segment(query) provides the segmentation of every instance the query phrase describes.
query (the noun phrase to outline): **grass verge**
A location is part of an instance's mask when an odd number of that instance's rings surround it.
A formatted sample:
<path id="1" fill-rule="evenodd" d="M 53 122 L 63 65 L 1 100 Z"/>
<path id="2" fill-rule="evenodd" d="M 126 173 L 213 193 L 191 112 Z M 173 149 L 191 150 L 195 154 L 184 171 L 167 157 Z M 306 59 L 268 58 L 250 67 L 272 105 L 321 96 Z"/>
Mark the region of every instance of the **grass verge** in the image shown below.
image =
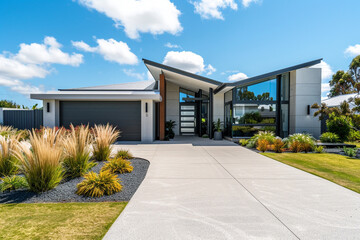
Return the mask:
<path id="1" fill-rule="evenodd" d="M 321 154 L 311 153 L 279 153 L 281 154 L 273 153 L 260 153 L 263 155 L 271 158 L 286 164 L 305 171 L 316 175 L 331 181 L 335 183 L 359 193 L 360 193 L 360 160 L 351 158 L 344 156 L 336 154 L 331 154 L 325 153 Z"/>
<path id="2" fill-rule="evenodd" d="M 115 220 L 126 206 L 127 202 L 105 202 L 103 203 L 63 203 L 19 204 L 4 204 L 0 205 L 0 239 L 101 239 L 105 234 Z"/>

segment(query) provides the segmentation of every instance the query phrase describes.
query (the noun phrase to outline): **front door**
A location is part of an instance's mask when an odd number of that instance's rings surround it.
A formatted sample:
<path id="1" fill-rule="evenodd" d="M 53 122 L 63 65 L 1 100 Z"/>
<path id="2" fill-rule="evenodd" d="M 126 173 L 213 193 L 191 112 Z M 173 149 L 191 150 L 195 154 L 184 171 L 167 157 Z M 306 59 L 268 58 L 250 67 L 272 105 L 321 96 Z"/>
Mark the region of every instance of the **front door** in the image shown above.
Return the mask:
<path id="1" fill-rule="evenodd" d="M 195 135 L 196 133 L 196 103 L 190 102 L 192 103 L 187 102 L 184 102 L 180 103 L 180 134 L 183 135 Z"/>

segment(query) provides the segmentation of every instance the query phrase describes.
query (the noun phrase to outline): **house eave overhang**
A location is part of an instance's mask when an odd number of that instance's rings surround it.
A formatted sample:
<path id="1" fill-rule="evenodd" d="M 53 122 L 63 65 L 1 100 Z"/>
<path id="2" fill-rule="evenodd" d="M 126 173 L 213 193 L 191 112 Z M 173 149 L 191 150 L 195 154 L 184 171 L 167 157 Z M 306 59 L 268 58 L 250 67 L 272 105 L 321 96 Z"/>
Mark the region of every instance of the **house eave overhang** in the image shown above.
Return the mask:
<path id="1" fill-rule="evenodd" d="M 98 101 L 131 101 L 146 100 L 161 101 L 161 97 L 158 91 L 67 91 L 63 92 L 36 93 L 30 94 L 30 99 L 47 100 L 61 100 L 65 101 L 68 100 L 87 101 L 91 100 Z"/>

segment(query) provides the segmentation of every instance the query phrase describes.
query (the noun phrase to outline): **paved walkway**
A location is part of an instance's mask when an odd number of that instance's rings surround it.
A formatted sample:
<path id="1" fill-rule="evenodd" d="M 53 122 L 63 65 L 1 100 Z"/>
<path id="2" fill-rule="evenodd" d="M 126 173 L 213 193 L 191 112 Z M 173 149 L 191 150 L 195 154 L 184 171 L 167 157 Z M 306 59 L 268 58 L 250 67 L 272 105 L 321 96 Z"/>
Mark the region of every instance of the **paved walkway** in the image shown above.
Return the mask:
<path id="1" fill-rule="evenodd" d="M 191 144 L 185 139 L 179 139 L 184 141 L 169 142 L 169 144 L 158 143 L 145 145 L 139 144 L 116 146 L 130 149 L 136 156 L 148 159 L 151 163 L 146 178 L 125 209 L 109 230 L 104 239 L 158 239 L 162 240 L 185 239 L 349 239 L 360 239 L 360 195 L 323 179 L 283 164 L 226 141 L 219 142 L 197 139 Z"/>

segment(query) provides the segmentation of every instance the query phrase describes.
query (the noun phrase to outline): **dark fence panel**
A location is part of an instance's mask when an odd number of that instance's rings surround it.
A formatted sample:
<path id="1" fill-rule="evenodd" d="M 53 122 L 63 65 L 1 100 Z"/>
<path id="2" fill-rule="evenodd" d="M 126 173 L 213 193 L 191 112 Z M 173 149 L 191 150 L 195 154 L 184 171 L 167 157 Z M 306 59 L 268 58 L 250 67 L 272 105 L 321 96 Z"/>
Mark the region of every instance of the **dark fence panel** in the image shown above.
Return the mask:
<path id="1" fill-rule="evenodd" d="M 43 110 L 35 109 L 37 110 L 4 110 L 3 113 L 4 121 L 4 125 L 11 126 L 18 129 L 25 129 L 40 128 L 43 124 Z"/>

